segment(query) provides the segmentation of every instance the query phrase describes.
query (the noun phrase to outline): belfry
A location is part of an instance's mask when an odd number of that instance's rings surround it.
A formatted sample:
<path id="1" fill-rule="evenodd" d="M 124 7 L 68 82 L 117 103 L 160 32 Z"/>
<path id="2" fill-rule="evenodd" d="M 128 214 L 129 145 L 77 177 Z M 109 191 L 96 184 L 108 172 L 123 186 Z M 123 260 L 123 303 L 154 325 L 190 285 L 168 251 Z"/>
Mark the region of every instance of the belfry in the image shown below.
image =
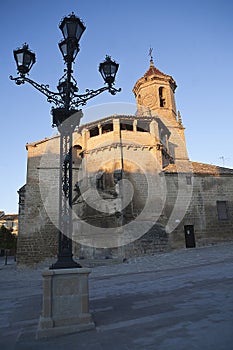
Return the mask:
<path id="1" fill-rule="evenodd" d="M 148 113 L 164 124 L 164 128 L 159 129 L 162 134 L 158 136 L 165 141 L 166 146 L 167 144 L 166 150 L 173 158 L 176 162 L 184 160 L 187 161 L 188 157 L 185 140 L 184 129 L 180 113 L 176 111 L 175 92 L 177 86 L 175 81 L 171 76 L 164 73 L 155 67 L 153 59 L 151 54 L 150 62 L 150 66 L 142 78 L 139 79 L 135 84 L 133 88 L 133 92 L 135 96 L 138 108 L 139 114 L 144 115 Z M 166 136 L 164 133 L 166 128 L 168 130 Z"/>
<path id="2" fill-rule="evenodd" d="M 168 119 L 172 121 L 176 120 L 177 115 L 176 110 L 175 98 L 174 96 L 176 87 L 176 83 L 172 77 L 168 75 L 163 73 L 158 69 L 154 66 L 154 62 L 151 56 L 150 62 L 150 66 L 142 78 L 141 78 L 134 84 L 133 90 L 136 100 L 138 106 L 144 108 L 148 108 L 152 112 L 164 116 Z"/>

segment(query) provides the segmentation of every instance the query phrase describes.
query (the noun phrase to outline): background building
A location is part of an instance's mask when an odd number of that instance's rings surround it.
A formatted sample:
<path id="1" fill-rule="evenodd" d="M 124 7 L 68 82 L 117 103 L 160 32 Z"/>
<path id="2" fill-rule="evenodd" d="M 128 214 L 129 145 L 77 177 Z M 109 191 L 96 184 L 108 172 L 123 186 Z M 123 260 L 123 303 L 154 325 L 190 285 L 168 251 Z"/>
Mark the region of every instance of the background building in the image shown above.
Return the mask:
<path id="1" fill-rule="evenodd" d="M 18 235 L 18 214 L 5 214 L 4 211 L 0 211 L 0 228 L 2 225 L 4 226 L 12 232 L 13 234 Z"/>
<path id="2" fill-rule="evenodd" d="M 74 132 L 73 151 L 73 186 L 74 256 L 81 258 L 97 259 L 108 258 L 125 258 L 132 256 L 185 247 L 189 248 L 233 239 L 233 170 L 190 161 L 187 152 L 183 125 L 180 113 L 176 111 L 175 95 L 176 83 L 172 77 L 159 71 L 155 66 L 151 57 L 149 70 L 136 83 L 133 89 L 137 104 L 135 115 L 112 115 L 81 126 Z M 59 136 L 27 144 L 28 160 L 26 184 L 19 191 L 19 218 L 18 263 L 27 264 L 37 263 L 48 257 L 55 256 L 57 252 L 59 161 Z"/>

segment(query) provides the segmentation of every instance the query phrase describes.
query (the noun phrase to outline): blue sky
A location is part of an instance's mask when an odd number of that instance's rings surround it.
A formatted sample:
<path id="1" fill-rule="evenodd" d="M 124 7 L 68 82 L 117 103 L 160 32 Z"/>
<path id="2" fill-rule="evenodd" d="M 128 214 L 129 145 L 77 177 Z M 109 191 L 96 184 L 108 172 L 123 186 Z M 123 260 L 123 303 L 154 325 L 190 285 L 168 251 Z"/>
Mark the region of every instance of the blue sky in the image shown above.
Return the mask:
<path id="1" fill-rule="evenodd" d="M 233 97 L 233 47 L 232 43 L 233 29 L 232 15 L 233 11 L 233 3 L 228 0 L 200 0 L 192 1 L 186 0 L 168 1 L 146 0 L 142 1 L 124 0 L 113 1 L 101 0 L 96 1 L 60 0 L 21 1 L 4 0 L 0 1 L 0 27 L 1 31 L 0 70 L 1 98 L 1 118 L 0 209 L 8 213 L 18 212 L 18 201 L 17 190 L 26 182 L 26 167 L 27 153 L 24 144 L 52 136 L 56 130 L 51 128 L 50 105 L 44 96 L 29 85 L 18 86 L 9 80 L 9 75 L 17 75 L 12 50 L 27 42 L 36 55 L 37 62 L 32 69 L 30 77 L 40 83 L 48 83 L 51 89 L 56 90 L 57 82 L 63 74 L 64 64 L 57 44 L 63 37 L 58 27 L 60 20 L 73 11 L 83 20 L 87 28 L 80 42 L 80 50 L 74 66 L 74 75 L 77 80 L 81 93 L 87 88 L 97 88 L 103 85 L 102 79 L 98 72 L 98 65 L 108 53 L 120 64 L 115 87 L 121 87 L 123 91 L 115 96 L 105 93 L 90 101 L 88 107 L 114 102 L 128 104 L 136 103 L 132 91 L 134 84 L 145 72 L 149 66 L 148 50 L 152 46 L 155 65 L 162 71 L 173 76 L 177 83 L 176 98 L 177 109 L 180 110 L 186 130 L 186 137 L 190 160 L 233 167 L 233 113 L 232 109 Z M 84 114 L 83 123 L 89 121 Z"/>

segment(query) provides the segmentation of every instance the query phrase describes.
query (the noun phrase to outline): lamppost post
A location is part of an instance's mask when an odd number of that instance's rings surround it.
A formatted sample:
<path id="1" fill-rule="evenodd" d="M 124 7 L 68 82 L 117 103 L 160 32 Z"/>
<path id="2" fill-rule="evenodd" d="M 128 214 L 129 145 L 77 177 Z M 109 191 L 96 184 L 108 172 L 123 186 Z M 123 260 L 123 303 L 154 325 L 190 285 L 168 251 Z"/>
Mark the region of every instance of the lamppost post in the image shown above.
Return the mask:
<path id="1" fill-rule="evenodd" d="M 56 108 L 52 107 L 51 113 L 53 117 L 53 121 L 52 125 L 57 127 L 60 134 L 60 165 L 59 188 L 59 222 L 58 257 L 57 262 L 50 267 L 50 269 L 82 267 L 82 266 L 73 260 L 72 247 L 72 233 L 73 229 L 72 218 L 72 135 L 75 129 L 79 124 L 83 112 L 78 107 L 86 104 L 88 100 L 107 90 L 113 95 L 122 90 L 114 88 L 115 77 L 119 66 L 116 62 L 112 61 L 110 56 L 106 56 L 105 61 L 99 64 L 99 71 L 107 85 L 96 90 L 86 90 L 86 94 L 77 94 L 78 89 L 76 81 L 73 77 L 72 65 L 79 50 L 79 41 L 85 29 L 85 24 L 73 13 L 67 17 L 64 17 L 59 26 L 65 39 L 59 43 L 59 47 L 62 53 L 66 66 L 65 73 L 59 81 L 57 93 L 50 90 L 48 85 L 40 84 L 30 79 L 27 75 L 36 60 L 35 54 L 29 50 L 28 45 L 24 44 L 22 48 L 14 50 L 14 57 L 16 62 L 19 75 L 18 77 L 9 77 L 18 85 L 28 82 L 47 97 L 47 101 L 56 105 Z"/>

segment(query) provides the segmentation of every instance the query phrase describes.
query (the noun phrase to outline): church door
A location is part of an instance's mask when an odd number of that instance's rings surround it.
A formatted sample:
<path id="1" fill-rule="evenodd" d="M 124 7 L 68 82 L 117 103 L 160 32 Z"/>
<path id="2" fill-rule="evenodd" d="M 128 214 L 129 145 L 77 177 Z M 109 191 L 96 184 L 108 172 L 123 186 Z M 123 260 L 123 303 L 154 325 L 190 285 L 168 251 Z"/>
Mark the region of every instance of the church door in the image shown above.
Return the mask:
<path id="1" fill-rule="evenodd" d="M 194 248 L 196 246 L 195 242 L 194 227 L 193 225 L 185 225 L 184 228 L 185 238 L 186 248 Z"/>

